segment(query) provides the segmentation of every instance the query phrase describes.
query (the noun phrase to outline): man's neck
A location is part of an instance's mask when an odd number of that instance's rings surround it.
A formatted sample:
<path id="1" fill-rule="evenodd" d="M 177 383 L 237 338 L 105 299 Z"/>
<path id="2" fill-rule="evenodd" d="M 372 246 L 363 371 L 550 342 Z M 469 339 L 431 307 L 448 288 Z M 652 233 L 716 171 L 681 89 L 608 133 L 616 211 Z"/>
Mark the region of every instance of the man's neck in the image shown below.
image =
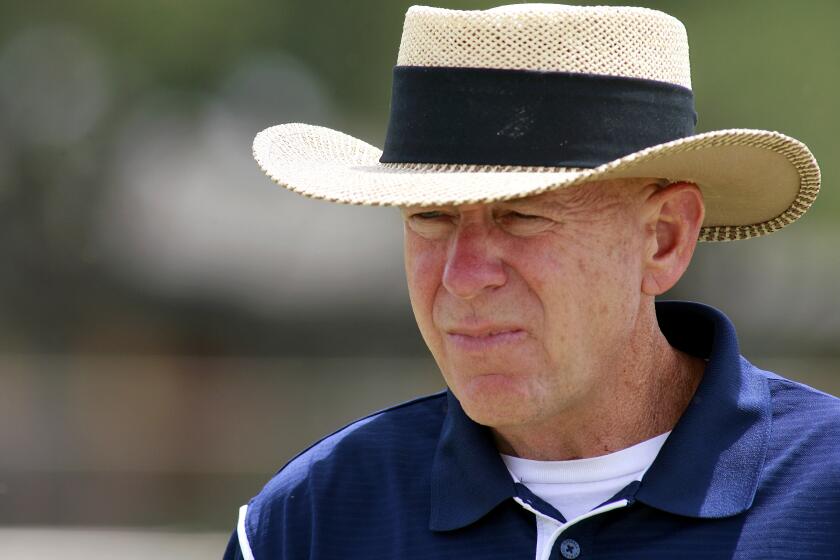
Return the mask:
<path id="1" fill-rule="evenodd" d="M 684 353 L 670 346 L 656 325 L 637 348 L 623 354 L 631 358 L 615 365 L 604 364 L 606 382 L 601 385 L 597 393 L 581 400 L 582 405 L 566 411 L 537 425 L 492 428 L 497 446 L 502 453 L 537 460 L 565 460 L 585 458 L 603 455 L 623 449 L 671 430 L 684 412 L 701 380 L 705 366 L 704 360 Z"/>

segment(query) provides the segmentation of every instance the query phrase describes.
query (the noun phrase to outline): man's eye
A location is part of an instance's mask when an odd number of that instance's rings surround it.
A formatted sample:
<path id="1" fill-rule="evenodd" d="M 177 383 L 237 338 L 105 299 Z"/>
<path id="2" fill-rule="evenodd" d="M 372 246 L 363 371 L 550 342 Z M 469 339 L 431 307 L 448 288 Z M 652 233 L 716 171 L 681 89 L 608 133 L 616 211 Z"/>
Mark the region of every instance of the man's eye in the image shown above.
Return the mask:
<path id="1" fill-rule="evenodd" d="M 524 214 L 517 212 L 509 212 L 506 216 L 516 219 L 531 220 L 540 218 L 539 216 Z"/>
<path id="2" fill-rule="evenodd" d="M 554 223 L 552 220 L 540 215 L 524 214 L 519 212 L 511 211 L 503 214 L 497 218 L 497 222 L 501 227 L 514 234 L 519 235 L 531 235 L 540 233 L 550 228 Z"/>
<path id="3" fill-rule="evenodd" d="M 503 214 L 498 217 L 498 220 L 505 222 L 506 221 L 536 221 L 546 219 L 541 216 L 537 215 L 525 214 L 518 212 L 514 211 L 510 211 Z"/>
<path id="4" fill-rule="evenodd" d="M 453 215 L 445 211 L 435 210 L 428 210 L 426 211 L 414 212 L 407 215 L 406 223 L 409 228 L 416 233 L 424 237 L 431 239 L 435 239 L 445 235 L 450 231 L 454 225 L 455 219 Z"/>
<path id="5" fill-rule="evenodd" d="M 422 220 L 431 220 L 445 216 L 443 212 L 439 211 L 428 211 L 426 212 L 422 212 L 416 213 L 411 216 L 413 218 L 418 218 Z"/>

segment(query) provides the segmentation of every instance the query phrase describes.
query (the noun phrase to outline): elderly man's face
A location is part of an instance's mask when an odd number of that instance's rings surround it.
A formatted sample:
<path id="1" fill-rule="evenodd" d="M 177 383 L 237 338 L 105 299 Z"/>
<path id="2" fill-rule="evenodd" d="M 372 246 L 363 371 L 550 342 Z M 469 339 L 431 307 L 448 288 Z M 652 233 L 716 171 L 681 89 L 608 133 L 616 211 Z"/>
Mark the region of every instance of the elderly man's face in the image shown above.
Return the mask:
<path id="1" fill-rule="evenodd" d="M 471 418 L 484 425 L 499 427 L 537 423 L 581 406 L 608 376 L 598 364 L 620 363 L 620 353 L 640 307 L 644 225 L 640 214 L 645 194 L 656 189 L 654 178 L 595 182 L 514 201 L 449 207 L 403 208 L 407 280 L 413 309 L 421 332 L 447 382 Z"/>

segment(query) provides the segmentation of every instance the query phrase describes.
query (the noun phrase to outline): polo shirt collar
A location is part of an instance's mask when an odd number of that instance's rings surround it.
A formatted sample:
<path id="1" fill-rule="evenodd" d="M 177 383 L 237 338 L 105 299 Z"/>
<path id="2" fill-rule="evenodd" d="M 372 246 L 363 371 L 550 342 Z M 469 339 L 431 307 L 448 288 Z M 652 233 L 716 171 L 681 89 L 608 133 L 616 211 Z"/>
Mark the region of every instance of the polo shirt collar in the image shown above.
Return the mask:
<path id="1" fill-rule="evenodd" d="M 755 495 L 769 439 L 770 423 L 769 391 L 765 379 L 751 372 L 751 367 L 740 355 L 734 327 L 725 315 L 710 306 L 687 302 L 657 302 L 656 309 L 660 327 L 671 344 L 685 352 L 708 359 L 706 369 L 696 393 L 640 485 L 634 484 L 627 487 L 634 495 L 623 496 L 664 511 L 685 516 L 714 518 L 735 515 L 749 509 Z M 517 495 L 514 483 L 502 461 L 489 429 L 470 420 L 452 393 L 447 391 L 447 410 L 432 466 L 430 529 L 437 531 L 455 530 L 475 522 L 504 501 Z"/>
<path id="2" fill-rule="evenodd" d="M 452 530 L 466 526 L 478 520 L 502 502 L 515 496 L 514 483 L 499 454 L 489 429 L 472 421 L 465 413 L 460 404 L 451 392 L 447 390 L 447 410 L 432 467 L 431 488 L 431 508 L 430 529 L 440 531 Z"/>
<path id="3" fill-rule="evenodd" d="M 770 438 L 771 412 L 769 388 L 765 378 L 755 373 L 753 366 L 741 357 L 734 327 L 725 315 L 712 307 L 688 302 L 665 302 L 657 304 L 657 316 L 662 330 L 672 345 L 688 353 L 708 359 L 703 378 L 694 396 L 644 478 L 634 498 L 643 503 L 676 514 L 704 518 L 716 518 L 732 516 L 747 510 L 752 504 L 759 482 Z"/>

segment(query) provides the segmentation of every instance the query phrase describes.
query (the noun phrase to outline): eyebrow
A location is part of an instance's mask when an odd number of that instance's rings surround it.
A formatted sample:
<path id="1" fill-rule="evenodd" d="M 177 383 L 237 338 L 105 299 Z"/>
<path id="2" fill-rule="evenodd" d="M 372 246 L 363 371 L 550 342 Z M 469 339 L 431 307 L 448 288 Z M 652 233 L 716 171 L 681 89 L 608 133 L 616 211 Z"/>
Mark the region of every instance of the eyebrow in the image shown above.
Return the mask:
<path id="1" fill-rule="evenodd" d="M 503 205 L 520 206 L 545 206 L 547 205 L 544 200 L 538 200 L 526 198 L 521 198 L 515 199 L 501 201 L 497 204 Z"/>
<path id="2" fill-rule="evenodd" d="M 545 198 L 540 198 L 526 197 L 487 203 L 495 206 L 513 208 L 531 208 L 541 210 L 555 209 L 562 208 L 567 205 L 560 201 L 550 201 Z M 404 206 L 398 207 L 403 214 L 410 212 L 424 212 L 453 209 L 458 207 L 458 205 L 433 205 L 429 206 Z"/>
<path id="3" fill-rule="evenodd" d="M 544 198 L 521 198 L 498 202 L 500 206 L 533 208 L 541 210 L 557 209 L 566 205 L 559 201 L 550 201 Z"/>

